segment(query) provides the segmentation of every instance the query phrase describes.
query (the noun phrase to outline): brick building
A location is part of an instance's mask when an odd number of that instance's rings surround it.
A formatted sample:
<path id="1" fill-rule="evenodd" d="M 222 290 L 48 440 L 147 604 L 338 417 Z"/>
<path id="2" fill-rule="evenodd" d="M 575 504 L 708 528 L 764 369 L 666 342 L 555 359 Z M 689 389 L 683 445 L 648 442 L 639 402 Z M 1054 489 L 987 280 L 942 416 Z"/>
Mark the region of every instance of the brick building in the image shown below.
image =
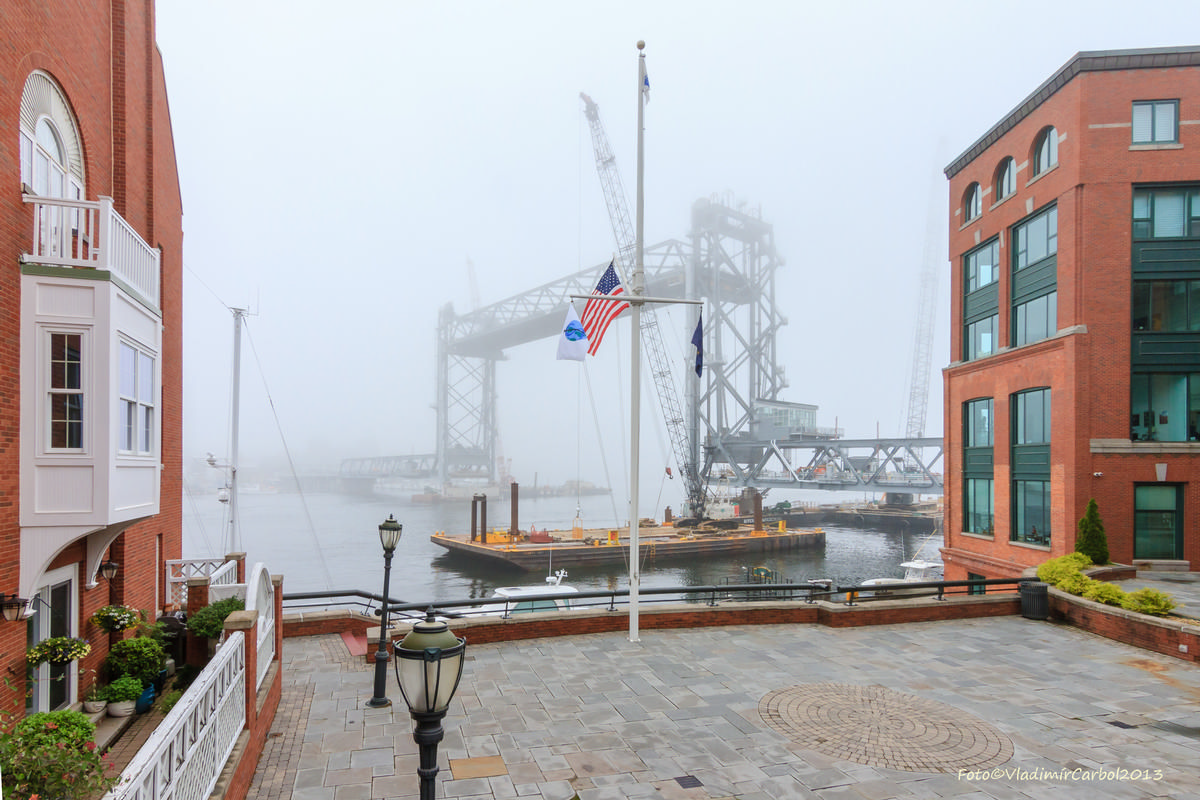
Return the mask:
<path id="1" fill-rule="evenodd" d="M 0 668 L 8 678 L 0 687 L 0 718 L 6 725 L 27 712 L 71 706 L 93 680 L 111 639 L 88 620 L 98 607 L 123 602 L 154 616 L 164 603 L 164 560 L 181 556 L 182 289 L 181 203 L 162 64 L 155 42 L 154 0 L 0 0 L 0 254 L 0 559 L 0 586 L 8 619 L 0 619 Z M 79 663 L 26 668 L 27 646 L 57 634 L 81 636 L 91 643 L 93 652 Z M 98 571 L 102 562 L 116 563 L 117 575 L 108 581 Z"/>
<path id="2" fill-rule="evenodd" d="M 952 363 L 944 370 L 946 579 L 1006 577 L 1074 549 L 1076 525 L 1091 498 L 1098 502 L 1113 560 L 1200 561 L 1200 334 L 1200 47 L 1079 53 L 946 168 L 950 184 L 952 291 Z"/>

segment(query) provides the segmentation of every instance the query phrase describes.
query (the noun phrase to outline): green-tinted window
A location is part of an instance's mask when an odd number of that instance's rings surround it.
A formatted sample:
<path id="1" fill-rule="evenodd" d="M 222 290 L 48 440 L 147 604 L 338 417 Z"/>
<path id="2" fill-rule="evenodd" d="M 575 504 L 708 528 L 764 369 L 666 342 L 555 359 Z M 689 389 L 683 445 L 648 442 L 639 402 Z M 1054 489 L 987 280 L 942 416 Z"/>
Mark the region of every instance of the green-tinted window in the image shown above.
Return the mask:
<path id="1" fill-rule="evenodd" d="M 1013 433 L 1013 443 L 1017 445 L 1050 443 L 1051 433 L 1051 398 L 1049 389 L 1039 389 L 1014 394 Z"/>
<path id="2" fill-rule="evenodd" d="M 1133 199 L 1133 236 L 1137 241 L 1163 238 L 1185 238 L 1200 237 L 1200 189 L 1177 187 L 1135 189 Z"/>
<path id="3" fill-rule="evenodd" d="M 1050 543 L 1050 481 L 1041 481 L 1018 480 L 1013 482 L 1013 528 L 1010 541 L 1049 547 Z"/>
<path id="4" fill-rule="evenodd" d="M 1014 269 L 1023 269 L 1056 254 L 1057 250 L 1057 209 L 1055 205 L 1013 228 L 1014 252 Z"/>
<path id="5" fill-rule="evenodd" d="M 1170 484 L 1136 485 L 1135 492 L 1134 558 L 1180 560 L 1182 545 L 1181 492 L 1177 485 Z"/>
<path id="6" fill-rule="evenodd" d="M 964 258 L 965 279 L 966 291 L 969 293 L 995 282 L 998 277 L 999 268 L 998 257 L 998 240 L 994 240 L 966 254 Z"/>

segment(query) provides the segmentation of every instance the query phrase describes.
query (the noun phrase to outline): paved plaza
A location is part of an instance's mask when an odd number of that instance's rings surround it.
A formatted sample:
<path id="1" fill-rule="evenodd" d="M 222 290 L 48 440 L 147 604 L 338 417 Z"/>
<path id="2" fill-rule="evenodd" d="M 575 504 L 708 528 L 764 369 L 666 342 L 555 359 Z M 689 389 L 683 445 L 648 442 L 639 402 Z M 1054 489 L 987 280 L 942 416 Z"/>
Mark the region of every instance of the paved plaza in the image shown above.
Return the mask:
<path id="1" fill-rule="evenodd" d="M 611 798 L 739 798 L 743 800 L 931 798 L 1200 798 L 1200 670 L 1194 665 L 1101 638 L 1058 623 L 1001 617 L 842 629 L 813 625 L 774 625 L 642 632 L 636 645 L 619 632 L 468 646 L 465 675 L 445 722 L 446 736 L 439 751 L 438 797 L 481 800 L 607 800 Z M 372 692 L 372 669 L 337 635 L 285 640 L 283 701 L 249 795 L 257 800 L 360 800 L 417 797 L 417 756 L 406 709 L 389 672 L 390 709 L 365 709 Z"/>

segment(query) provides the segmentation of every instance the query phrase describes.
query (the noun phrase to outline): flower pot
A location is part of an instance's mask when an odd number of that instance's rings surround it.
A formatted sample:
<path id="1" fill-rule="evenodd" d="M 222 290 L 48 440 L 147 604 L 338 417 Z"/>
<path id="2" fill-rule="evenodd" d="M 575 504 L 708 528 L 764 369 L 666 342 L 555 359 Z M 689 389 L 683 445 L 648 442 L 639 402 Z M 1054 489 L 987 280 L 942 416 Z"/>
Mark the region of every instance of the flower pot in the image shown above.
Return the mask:
<path id="1" fill-rule="evenodd" d="M 151 684 L 145 688 L 142 694 L 135 703 L 135 709 L 137 713 L 144 713 L 152 707 L 156 696 L 154 684 Z"/>
<path id="2" fill-rule="evenodd" d="M 104 700 L 84 700 L 82 704 L 84 713 L 93 714 L 105 711 L 108 702 Z"/>
<path id="3" fill-rule="evenodd" d="M 137 701 L 117 701 L 109 702 L 107 708 L 107 714 L 111 717 L 124 717 L 133 715 Z"/>

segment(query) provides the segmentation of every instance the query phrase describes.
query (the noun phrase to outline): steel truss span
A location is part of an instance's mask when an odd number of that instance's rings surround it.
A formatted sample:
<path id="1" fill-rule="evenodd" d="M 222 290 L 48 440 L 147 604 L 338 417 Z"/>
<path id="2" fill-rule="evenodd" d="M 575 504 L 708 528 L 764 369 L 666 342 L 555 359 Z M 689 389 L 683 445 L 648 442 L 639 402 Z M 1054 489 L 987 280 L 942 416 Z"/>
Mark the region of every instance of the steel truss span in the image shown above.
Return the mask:
<path id="1" fill-rule="evenodd" d="M 942 481 L 935 468 L 941 457 L 941 439 L 839 440 L 837 431 L 818 428 L 815 423 L 816 406 L 787 402 L 780 397 L 787 384 L 783 367 L 777 361 L 776 337 L 786 322 L 775 302 L 775 275 L 783 263 L 776 250 L 772 225 L 726 196 L 700 199 L 692 207 L 692 229 L 687 240 L 668 240 L 644 249 L 646 296 L 704 300 L 705 354 L 703 376 L 697 381 L 689 363 L 679 360 L 676 376 L 656 376 L 656 380 L 675 380 L 685 408 L 666 415 L 685 414 L 690 461 L 706 484 L 724 478 L 731 486 L 764 488 L 871 489 L 941 494 Z M 449 302 L 440 310 L 437 341 L 436 453 L 424 456 L 344 460 L 340 472 L 346 477 L 437 476 L 444 489 L 461 480 L 494 485 L 499 481 L 496 370 L 507 348 L 560 335 L 564 304 L 571 295 L 589 295 L 608 261 L 462 315 Z M 921 450 L 936 449 L 936 457 L 926 462 Z M 807 449 L 807 461 L 796 454 Z"/>

